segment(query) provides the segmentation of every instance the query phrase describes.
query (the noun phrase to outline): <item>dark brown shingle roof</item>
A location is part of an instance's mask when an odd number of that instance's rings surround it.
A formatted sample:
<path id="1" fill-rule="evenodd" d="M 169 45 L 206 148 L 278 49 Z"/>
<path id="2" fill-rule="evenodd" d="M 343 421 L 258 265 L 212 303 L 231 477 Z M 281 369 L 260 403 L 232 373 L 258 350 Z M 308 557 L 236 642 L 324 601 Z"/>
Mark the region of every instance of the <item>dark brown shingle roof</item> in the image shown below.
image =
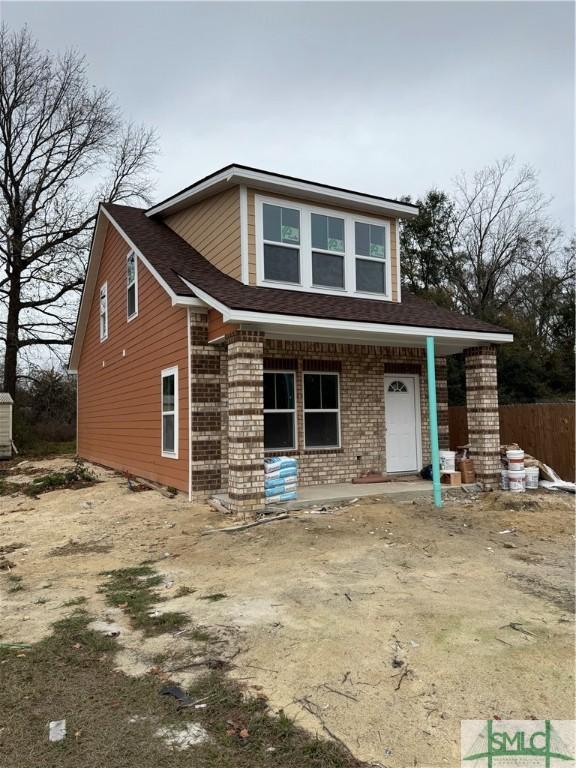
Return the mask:
<path id="1" fill-rule="evenodd" d="M 104 203 L 105 209 L 176 294 L 189 297 L 194 295 L 179 275 L 231 309 L 336 320 L 482 332 L 509 333 L 506 329 L 466 316 L 455 313 L 403 291 L 401 303 L 367 299 L 245 285 L 221 272 L 164 223 L 147 217 L 144 209 Z"/>

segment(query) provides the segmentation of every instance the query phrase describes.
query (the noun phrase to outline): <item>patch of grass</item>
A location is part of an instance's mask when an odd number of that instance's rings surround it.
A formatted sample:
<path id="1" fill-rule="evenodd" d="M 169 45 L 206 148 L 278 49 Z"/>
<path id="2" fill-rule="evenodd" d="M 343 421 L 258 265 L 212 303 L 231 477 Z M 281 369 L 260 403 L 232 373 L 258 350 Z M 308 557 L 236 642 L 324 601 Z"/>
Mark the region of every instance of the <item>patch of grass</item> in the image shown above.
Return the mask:
<path id="1" fill-rule="evenodd" d="M 9 584 L 7 591 L 10 593 L 14 593 L 25 590 L 25 586 L 23 583 L 23 577 L 18 575 L 12 574 L 7 575 L 7 580 Z"/>
<path id="2" fill-rule="evenodd" d="M 66 556 L 82 554 L 109 552 L 113 549 L 113 544 L 102 544 L 97 541 L 91 541 L 81 542 L 70 541 L 65 545 L 52 549 L 49 553 L 50 556 Z"/>
<path id="3" fill-rule="evenodd" d="M 58 489 L 67 488 L 84 488 L 96 484 L 98 481 L 94 473 L 89 470 L 84 464 L 82 460 L 77 458 L 73 468 L 65 471 L 53 472 L 35 478 L 32 483 L 20 486 L 23 493 L 33 497 L 43 493 Z"/>
<path id="4" fill-rule="evenodd" d="M 212 602 L 216 602 L 227 598 L 229 596 L 225 593 L 215 593 L 204 596 L 200 596 L 198 599 Z"/>
<path id="5" fill-rule="evenodd" d="M 176 599 L 177 598 L 182 597 L 192 594 L 198 590 L 191 588 L 187 586 L 182 586 L 180 587 L 179 587 L 175 594 Z"/>
<path id="6" fill-rule="evenodd" d="M 163 578 L 147 565 L 134 566 L 109 572 L 105 574 L 109 579 L 100 587 L 109 605 L 122 608 L 130 618 L 134 628 L 143 630 L 146 635 L 160 634 L 183 627 L 190 621 L 184 613 L 176 612 L 170 612 L 158 613 L 154 611 L 155 604 L 165 601 L 165 597 L 157 594 L 153 589 L 162 583 Z"/>
<path id="7" fill-rule="evenodd" d="M 4 555 L 9 554 L 13 552 L 26 546 L 25 544 L 21 543 L 13 543 L 9 544 L 0 546 L 0 555 Z"/>
<path id="8" fill-rule="evenodd" d="M 80 610 L 55 624 L 53 634 L 30 648 L 17 645 L 0 648 L 2 663 L 2 685 L 0 689 L 0 711 L 5 713 L 2 724 L 2 765 L 24 768 L 52 767 L 65 768 L 159 768 L 281 768 L 361 768 L 361 764 L 335 743 L 318 739 L 300 729 L 282 713 L 277 717 L 269 716 L 266 701 L 261 698 L 247 698 L 239 686 L 228 681 L 222 671 L 215 672 L 198 681 L 187 692 L 193 700 L 206 698 L 207 708 L 198 710 L 186 709 L 177 712 L 175 700 L 158 693 L 166 681 L 155 676 L 129 677 L 115 669 L 114 657 L 120 646 L 118 642 L 89 629 L 90 615 Z M 189 722 L 198 722 L 206 729 L 211 740 L 182 751 L 170 749 L 154 734 L 159 727 L 184 726 Z M 47 739 L 47 722 L 64 717 L 67 721 L 67 737 L 61 742 L 52 745 Z M 240 728 L 247 728 L 248 738 L 239 738 Z"/>
<path id="9" fill-rule="evenodd" d="M 87 602 L 87 598 L 84 596 L 77 596 L 79 597 L 69 599 L 62 604 L 62 607 L 69 607 L 82 605 Z"/>
<path id="10" fill-rule="evenodd" d="M 76 453 L 76 444 L 75 440 L 59 442 L 53 441 L 43 441 L 39 440 L 25 447 L 19 458 L 45 458 L 52 457 L 64 454 L 67 455 Z"/>

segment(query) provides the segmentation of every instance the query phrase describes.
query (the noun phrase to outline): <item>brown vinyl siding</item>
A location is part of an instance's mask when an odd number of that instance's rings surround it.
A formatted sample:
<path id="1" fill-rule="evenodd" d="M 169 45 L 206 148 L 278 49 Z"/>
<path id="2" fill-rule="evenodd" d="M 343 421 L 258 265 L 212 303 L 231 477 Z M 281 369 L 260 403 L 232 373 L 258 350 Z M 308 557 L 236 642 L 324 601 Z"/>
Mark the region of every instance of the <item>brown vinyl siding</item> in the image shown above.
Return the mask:
<path id="1" fill-rule="evenodd" d="M 225 274 L 239 280 L 241 276 L 240 233 L 240 204 L 239 187 L 228 190 L 212 196 L 164 219 L 164 223 L 168 226 Z"/>
<path id="2" fill-rule="evenodd" d="M 212 308 L 208 310 L 207 317 L 207 324 L 208 342 L 212 342 L 223 338 L 239 328 L 238 324 L 226 323 L 224 322 L 222 314 L 218 311 Z"/>
<path id="3" fill-rule="evenodd" d="M 112 225 L 108 225 L 96 288 L 92 301 L 78 369 L 78 452 L 83 458 L 188 492 L 188 414 L 187 313 L 185 309 L 172 307 L 170 297 L 138 258 L 138 315 L 128 323 L 126 299 L 126 258 L 130 248 Z M 178 460 L 161 456 L 161 370 L 178 366 L 179 436 Z M 99 324 L 99 288 L 106 280 L 108 285 L 108 339 L 100 343 Z"/>
<path id="4" fill-rule="evenodd" d="M 289 194 L 281 195 L 265 191 L 249 189 L 247 197 L 248 201 L 248 263 L 249 285 L 256 285 L 256 238 L 255 195 L 259 194 L 268 197 L 278 197 L 282 199 L 290 199 Z M 390 257 L 391 261 L 392 301 L 399 301 L 397 288 L 398 282 L 398 257 L 396 245 L 396 235 L 397 219 L 385 217 L 380 217 L 390 224 L 390 242 L 391 250 Z M 318 206 L 341 211 L 345 213 L 354 214 L 354 210 L 342 206 L 330 204 L 323 205 L 312 201 L 301 200 Z M 377 214 L 367 214 L 376 218 Z M 294 199 L 294 203 L 298 203 L 299 199 Z M 356 212 L 360 215 L 365 215 L 361 212 Z"/>

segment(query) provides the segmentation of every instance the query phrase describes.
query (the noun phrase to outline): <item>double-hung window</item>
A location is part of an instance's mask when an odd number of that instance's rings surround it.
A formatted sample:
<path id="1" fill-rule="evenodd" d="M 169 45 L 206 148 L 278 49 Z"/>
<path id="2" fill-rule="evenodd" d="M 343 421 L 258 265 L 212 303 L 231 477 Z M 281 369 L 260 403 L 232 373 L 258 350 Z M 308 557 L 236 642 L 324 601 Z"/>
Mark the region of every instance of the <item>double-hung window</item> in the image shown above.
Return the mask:
<path id="1" fill-rule="evenodd" d="M 339 374 L 335 373 L 310 373 L 304 372 L 304 416 L 305 448 L 338 448 L 340 444 Z"/>
<path id="2" fill-rule="evenodd" d="M 281 450 L 294 449 L 296 445 L 295 404 L 295 373 L 286 371 L 264 371 L 264 450 Z"/>
<path id="3" fill-rule="evenodd" d="M 335 217 L 311 212 L 312 275 L 312 282 L 314 286 L 329 288 L 345 288 L 345 223 L 343 218 Z"/>
<path id="4" fill-rule="evenodd" d="M 127 258 L 127 317 L 129 321 L 138 314 L 138 301 L 137 278 L 137 262 L 135 253 L 130 253 Z"/>
<path id="5" fill-rule="evenodd" d="M 355 251 L 356 291 L 385 294 L 387 290 L 386 285 L 386 227 L 369 223 L 355 221 Z"/>
<path id="6" fill-rule="evenodd" d="M 257 245 L 257 281 L 259 285 L 271 285 L 275 287 L 324 293 L 356 295 L 387 300 L 391 299 L 390 224 L 388 220 L 359 213 L 319 207 L 305 202 L 262 197 L 256 195 Z"/>
<path id="7" fill-rule="evenodd" d="M 161 372 L 161 455 L 168 458 L 178 458 L 178 367 L 166 369 Z"/>
<path id="8" fill-rule="evenodd" d="M 300 213 L 298 209 L 268 204 L 263 204 L 263 267 L 265 280 L 276 281 L 296 284 L 300 284 Z"/>
<path id="9" fill-rule="evenodd" d="M 107 290 L 107 281 L 100 287 L 99 300 L 99 317 L 100 339 L 101 342 L 108 338 L 108 313 Z"/>

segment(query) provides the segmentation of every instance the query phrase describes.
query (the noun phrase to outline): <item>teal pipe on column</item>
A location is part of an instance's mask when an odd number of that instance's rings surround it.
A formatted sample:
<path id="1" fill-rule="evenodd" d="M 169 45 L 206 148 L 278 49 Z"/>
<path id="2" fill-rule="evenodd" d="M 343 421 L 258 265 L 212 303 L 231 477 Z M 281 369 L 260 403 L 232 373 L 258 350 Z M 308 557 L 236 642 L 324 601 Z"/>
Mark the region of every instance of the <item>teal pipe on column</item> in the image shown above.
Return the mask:
<path id="1" fill-rule="evenodd" d="M 442 500 L 440 478 L 439 447 L 436 393 L 435 356 L 435 341 L 434 337 L 427 337 L 426 341 L 427 363 L 428 399 L 430 434 L 431 456 L 433 483 L 433 493 L 434 503 L 436 507 L 442 507 Z"/>

